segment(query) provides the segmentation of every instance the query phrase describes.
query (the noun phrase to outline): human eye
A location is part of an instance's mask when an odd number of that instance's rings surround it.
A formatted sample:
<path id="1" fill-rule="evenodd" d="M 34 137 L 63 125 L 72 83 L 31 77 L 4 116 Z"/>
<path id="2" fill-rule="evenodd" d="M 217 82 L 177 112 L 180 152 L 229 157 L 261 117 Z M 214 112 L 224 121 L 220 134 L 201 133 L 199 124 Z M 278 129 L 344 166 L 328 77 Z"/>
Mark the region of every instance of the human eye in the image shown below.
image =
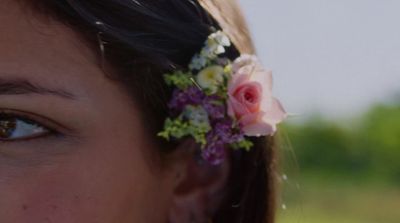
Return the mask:
<path id="1" fill-rule="evenodd" d="M 45 122 L 44 118 L 31 114 L 21 112 L 17 111 L 3 110 L 0 113 L 0 142 L 12 142 L 30 140 L 48 136 L 56 132 L 51 128 L 42 122 Z"/>

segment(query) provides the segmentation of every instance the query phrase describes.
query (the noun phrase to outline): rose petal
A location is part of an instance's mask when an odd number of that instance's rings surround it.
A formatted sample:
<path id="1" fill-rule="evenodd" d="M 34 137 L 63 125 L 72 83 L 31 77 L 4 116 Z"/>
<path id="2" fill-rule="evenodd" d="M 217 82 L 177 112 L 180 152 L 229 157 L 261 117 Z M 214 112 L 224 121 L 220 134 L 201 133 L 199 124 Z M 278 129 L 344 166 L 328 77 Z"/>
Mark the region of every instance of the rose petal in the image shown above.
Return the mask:
<path id="1" fill-rule="evenodd" d="M 248 80 L 250 76 L 248 75 L 237 75 L 233 74 L 231 79 L 229 80 L 228 87 L 228 93 L 234 94 L 233 93 L 238 86 L 244 83 Z"/>
<path id="2" fill-rule="evenodd" d="M 235 60 L 232 66 L 233 73 L 231 79 L 228 83 L 228 94 L 230 98 L 228 108 L 228 112 L 233 118 L 234 114 L 240 121 L 246 131 L 251 135 L 259 135 L 272 134 L 276 129 L 276 125 L 288 116 L 279 101 L 272 96 L 272 71 L 269 69 L 265 69 L 254 55 L 243 55 Z"/>
<path id="3" fill-rule="evenodd" d="M 272 88 L 273 83 L 272 72 L 271 70 L 262 68 L 260 65 L 257 65 L 255 69 L 251 75 L 250 78 L 251 81 L 254 81 L 259 83 L 263 86 L 263 90 L 264 90 L 270 94 L 271 94 Z"/>
<path id="4" fill-rule="evenodd" d="M 243 127 L 242 129 L 247 136 L 260 136 L 271 135 L 276 131 L 276 127 L 275 125 L 268 122 L 264 122 L 262 118 L 266 114 L 262 112 L 258 112 L 260 113 L 248 114 L 244 115 L 240 120 L 240 124 L 241 123 Z"/>
<path id="5" fill-rule="evenodd" d="M 239 121 L 243 126 L 249 125 L 254 123 L 259 122 L 261 121 L 264 114 L 263 112 L 258 112 L 260 113 L 249 113 L 242 116 Z"/>
<path id="6" fill-rule="evenodd" d="M 228 96 L 229 96 L 227 104 L 228 108 L 228 115 L 232 117 L 233 118 L 238 118 L 243 115 L 249 113 L 245 105 L 244 105 L 240 102 L 232 95 L 229 94 Z"/>
<path id="7" fill-rule="evenodd" d="M 240 68 L 251 64 L 255 64 L 258 63 L 258 59 L 255 55 L 243 54 L 235 60 L 232 66 L 232 69 L 235 74 Z"/>
<path id="8" fill-rule="evenodd" d="M 266 122 L 273 124 L 277 124 L 279 123 L 287 117 L 287 114 L 280 102 L 280 101 L 275 98 L 272 98 L 271 103 L 270 103 L 268 108 L 261 108 L 265 113 L 263 117 L 263 120 Z M 264 106 L 266 105 L 261 105 Z"/>
<path id="9" fill-rule="evenodd" d="M 244 126 L 242 130 L 243 130 L 245 135 L 248 136 L 260 136 L 271 135 L 276 131 L 276 127 L 268 124 L 269 123 L 265 123 L 261 122 L 262 123 L 256 123 Z"/>
<path id="10" fill-rule="evenodd" d="M 259 83 L 255 82 L 248 82 L 237 88 L 233 95 L 239 102 L 240 103 L 244 105 L 248 111 L 249 112 L 258 112 L 260 108 L 260 103 L 262 99 L 262 87 Z M 248 96 L 252 96 L 253 101 L 251 101 L 247 98 Z"/>

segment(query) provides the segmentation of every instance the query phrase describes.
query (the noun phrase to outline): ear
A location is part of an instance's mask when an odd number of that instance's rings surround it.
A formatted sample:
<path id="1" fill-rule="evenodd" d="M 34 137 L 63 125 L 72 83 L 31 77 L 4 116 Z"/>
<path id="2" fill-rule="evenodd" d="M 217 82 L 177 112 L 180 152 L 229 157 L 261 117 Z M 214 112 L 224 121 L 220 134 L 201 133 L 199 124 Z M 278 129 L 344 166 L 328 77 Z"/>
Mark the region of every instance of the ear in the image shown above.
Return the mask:
<path id="1" fill-rule="evenodd" d="M 230 171 L 230 163 L 228 155 L 223 163 L 219 165 L 212 165 L 201 159 L 198 150 L 192 149 L 191 155 L 185 157 L 183 161 L 184 165 L 179 165 L 178 173 L 176 173 L 177 178 L 172 197 L 172 204 L 169 211 L 169 222 L 174 223 L 185 223 L 189 222 L 204 223 L 209 222 L 209 220 L 212 215 L 220 205 L 225 194 L 225 189 L 228 179 Z M 178 148 L 188 151 L 189 148 L 199 148 L 192 140 L 191 143 L 187 143 L 183 144 L 185 148 Z"/>

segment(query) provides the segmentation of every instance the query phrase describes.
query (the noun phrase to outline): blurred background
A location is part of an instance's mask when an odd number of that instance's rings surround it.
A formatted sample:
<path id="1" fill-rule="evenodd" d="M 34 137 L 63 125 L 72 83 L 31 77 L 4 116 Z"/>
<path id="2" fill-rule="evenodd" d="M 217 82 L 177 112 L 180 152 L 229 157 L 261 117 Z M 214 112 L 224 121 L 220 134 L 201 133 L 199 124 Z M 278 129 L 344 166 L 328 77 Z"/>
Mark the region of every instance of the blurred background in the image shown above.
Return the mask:
<path id="1" fill-rule="evenodd" d="M 281 145 L 282 170 L 279 176 L 282 192 L 277 223 L 400 223 L 400 131 L 400 0 L 240 0 L 252 32 L 259 55 L 265 65 L 273 70 L 275 94 L 282 102 L 287 110 L 292 115 L 282 126 L 278 137 Z"/>

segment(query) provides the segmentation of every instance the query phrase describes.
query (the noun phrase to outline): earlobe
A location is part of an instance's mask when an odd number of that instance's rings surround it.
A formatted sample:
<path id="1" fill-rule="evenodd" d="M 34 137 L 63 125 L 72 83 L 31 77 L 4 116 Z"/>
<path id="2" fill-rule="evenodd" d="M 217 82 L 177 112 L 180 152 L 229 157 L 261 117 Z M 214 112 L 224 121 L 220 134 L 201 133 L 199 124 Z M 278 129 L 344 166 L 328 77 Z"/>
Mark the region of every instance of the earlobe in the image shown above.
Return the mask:
<path id="1" fill-rule="evenodd" d="M 180 165 L 180 169 L 178 175 L 180 175 L 173 191 L 172 205 L 169 211 L 169 222 L 174 223 L 183 223 L 192 222 L 201 223 L 203 222 L 208 223 L 209 219 L 219 206 L 225 194 L 225 189 L 229 175 L 230 169 L 229 159 L 225 159 L 225 161 L 219 165 L 212 165 L 206 162 L 199 161 L 194 154 L 185 160 L 185 165 Z"/>

